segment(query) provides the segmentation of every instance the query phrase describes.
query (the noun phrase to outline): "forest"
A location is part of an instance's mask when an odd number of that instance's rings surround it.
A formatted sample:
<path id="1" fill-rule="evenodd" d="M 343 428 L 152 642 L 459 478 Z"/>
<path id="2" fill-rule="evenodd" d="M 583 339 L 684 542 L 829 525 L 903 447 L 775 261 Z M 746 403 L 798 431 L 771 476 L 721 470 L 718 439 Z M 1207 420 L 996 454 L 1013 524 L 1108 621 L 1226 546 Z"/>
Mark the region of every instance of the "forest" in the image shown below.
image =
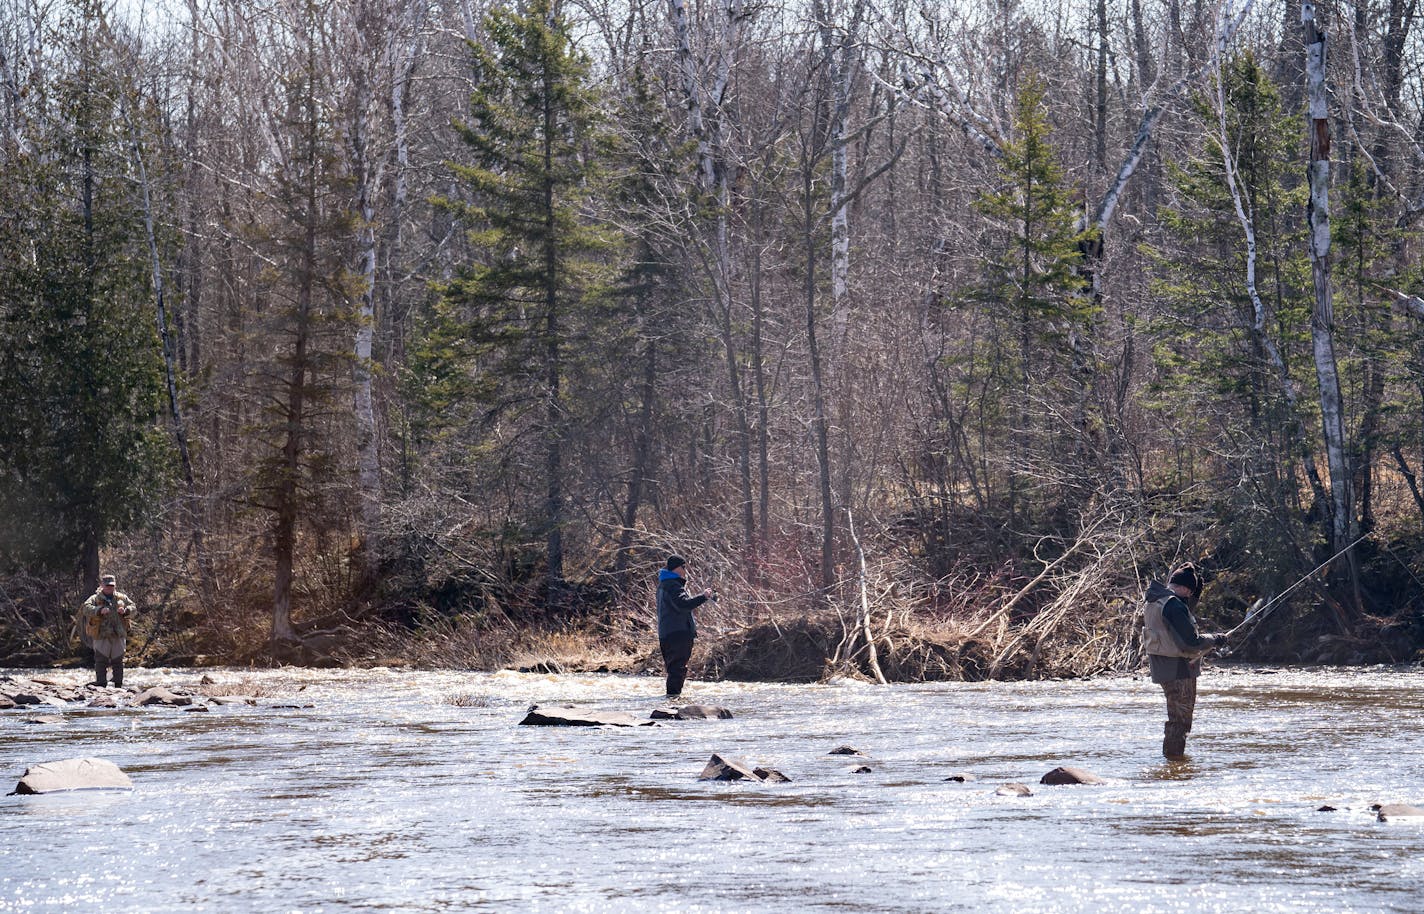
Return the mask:
<path id="1" fill-rule="evenodd" d="M 909 0 L 166 0 L 0 0 L 0 663 L 41 666 L 74 656 L 74 610 L 108 572 L 140 607 L 130 649 L 149 664 L 415 664 L 464 668 L 642 671 L 656 662 L 652 588 L 669 552 L 688 557 L 690 581 L 720 594 L 704 608 L 694 676 L 810 681 L 837 673 L 886 680 L 1071 677 L 1137 667 L 1141 591 L 1183 559 L 1204 569 L 1203 628 L 1221 630 L 1270 605 L 1235 653 L 1269 663 L 1406 663 L 1424 648 L 1424 369 L 1424 56 L 1413 1 L 1126 0 L 913 2 Z"/>

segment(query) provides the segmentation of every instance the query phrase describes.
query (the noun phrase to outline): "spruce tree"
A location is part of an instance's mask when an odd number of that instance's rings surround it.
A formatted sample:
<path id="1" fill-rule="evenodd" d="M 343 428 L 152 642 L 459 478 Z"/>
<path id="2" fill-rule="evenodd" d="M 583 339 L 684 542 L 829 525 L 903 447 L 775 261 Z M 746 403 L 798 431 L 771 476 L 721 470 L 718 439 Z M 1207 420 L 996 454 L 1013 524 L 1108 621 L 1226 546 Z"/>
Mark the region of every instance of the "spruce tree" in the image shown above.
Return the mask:
<path id="1" fill-rule="evenodd" d="M 479 83 L 472 95 L 467 118 L 455 125 L 469 158 L 449 164 L 463 186 L 463 196 L 437 201 L 463 221 L 474 256 L 455 278 L 442 285 L 437 326 L 446 330 L 425 342 L 430 364 L 445 379 L 437 389 L 459 390 L 447 368 L 466 349 L 472 357 L 473 389 L 483 395 L 479 422 L 510 421 L 533 432 L 538 451 L 524 487 L 541 489 L 533 532 L 544 540 L 546 578 L 553 593 L 563 582 L 568 490 L 566 456 L 572 425 L 570 376 L 574 361 L 600 321 L 606 256 L 616 236 L 589 217 L 607 146 L 598 112 L 600 99 L 591 86 L 588 60 L 573 48 L 567 25 L 551 0 L 536 0 L 521 10 L 495 9 L 487 18 L 488 47 L 471 47 Z M 468 338 L 456 345 L 447 336 L 458 327 Z"/>
<path id="2" fill-rule="evenodd" d="M 1017 512 L 1021 488 L 1041 478 L 1038 470 L 1055 458 L 1037 447 L 1037 433 L 1051 431 L 1054 408 L 1069 380 L 1072 335 L 1091 321 L 1094 307 L 1078 273 L 1083 245 L 1093 237 L 1093 230 L 1080 229 L 1076 193 L 1066 178 L 1053 144 L 1042 82 L 1032 73 L 1024 78 L 1015 98 L 1012 137 L 1004 145 L 993 188 L 981 194 L 974 205 L 989 222 L 984 281 L 970 294 L 988 320 L 989 340 L 973 370 L 982 379 L 981 414 L 1007 432 L 1010 441 L 1009 512 Z"/>
<path id="3" fill-rule="evenodd" d="M 98 39 L 100 11 L 95 3 L 79 3 L 69 11 L 52 39 L 69 53 L 56 56 L 50 117 L 34 130 L 28 152 L 11 151 L 0 186 L 0 391 L 0 567 L 82 571 L 90 586 L 97 579 L 100 547 L 115 533 L 136 524 L 159 506 L 170 468 L 165 439 L 157 423 L 162 397 L 160 356 L 152 311 L 152 294 L 146 242 L 133 191 L 125 131 L 118 109 L 118 89 Z"/>
<path id="4" fill-rule="evenodd" d="M 1300 118 L 1285 110 L 1280 91 L 1259 61 L 1247 53 L 1227 62 L 1222 71 L 1225 130 L 1214 100 L 1203 96 L 1193 106 L 1201 138 L 1188 157 L 1170 166 L 1173 200 L 1159 212 L 1166 237 L 1161 248 L 1148 251 L 1156 266 L 1153 288 L 1164 310 L 1153 329 L 1156 378 L 1147 403 L 1177 435 L 1212 442 L 1201 457 L 1182 466 L 1183 477 L 1154 479 L 1153 484 L 1177 490 L 1201 474 L 1221 472 L 1231 485 L 1221 487 L 1225 514 L 1241 519 L 1237 532 L 1253 545 L 1263 574 L 1284 573 L 1301 561 L 1300 550 L 1310 535 L 1300 522 L 1305 514 L 1301 491 L 1324 493 L 1311 453 L 1309 430 L 1314 398 L 1305 395 L 1312 378 L 1309 355 L 1310 276 L 1302 217 L 1306 189 L 1299 179 Z M 1247 237 L 1233 197 L 1221 144 L 1224 132 L 1236 182 L 1256 243 L 1256 300 L 1249 294 Z"/>

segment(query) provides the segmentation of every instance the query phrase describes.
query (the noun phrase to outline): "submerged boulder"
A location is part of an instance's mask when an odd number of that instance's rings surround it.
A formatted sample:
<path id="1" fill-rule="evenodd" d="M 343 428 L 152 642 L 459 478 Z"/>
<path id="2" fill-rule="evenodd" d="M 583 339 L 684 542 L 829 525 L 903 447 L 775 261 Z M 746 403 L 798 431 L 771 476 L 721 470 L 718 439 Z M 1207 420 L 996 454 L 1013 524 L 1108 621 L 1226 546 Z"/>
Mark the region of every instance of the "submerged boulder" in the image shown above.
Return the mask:
<path id="1" fill-rule="evenodd" d="M 966 783 L 976 780 L 976 775 L 961 772 L 952 774 L 942 779 L 947 782 L 953 782 Z"/>
<path id="2" fill-rule="evenodd" d="M 699 776 L 698 780 L 729 781 L 746 780 L 765 783 L 786 783 L 792 780 L 778 770 L 764 767 L 752 768 L 739 759 L 730 758 L 714 753 Z"/>
<path id="3" fill-rule="evenodd" d="M 1106 780 L 1084 769 L 1068 766 L 1060 766 L 1047 773 L 1041 778 L 1040 783 L 1046 785 L 1098 785 L 1107 784 Z"/>
<path id="4" fill-rule="evenodd" d="M 759 781 L 763 779 L 756 774 L 755 770 L 739 759 L 726 758 L 718 754 L 714 753 L 700 774 L 698 780 L 707 780 L 723 781 L 748 780 Z"/>
<path id="5" fill-rule="evenodd" d="M 138 706 L 162 705 L 167 706 L 187 706 L 192 704 L 191 696 L 177 694 L 161 687 L 152 687 L 143 692 L 136 697 L 133 703 Z"/>
<path id="6" fill-rule="evenodd" d="M 591 710 L 565 706 L 543 707 L 532 705 L 520 725 L 551 726 L 616 726 L 621 727 L 644 726 L 652 724 L 652 720 L 642 720 L 624 712 Z"/>
<path id="7" fill-rule="evenodd" d="M 834 749 L 827 753 L 829 755 L 836 755 L 864 757 L 867 754 L 860 750 L 847 745 L 843 745 Z"/>
<path id="8" fill-rule="evenodd" d="M 1377 813 L 1377 820 L 1381 822 L 1389 822 L 1406 820 L 1411 821 L 1424 821 L 1424 807 L 1405 804 L 1386 804 L 1379 807 Z"/>
<path id="9" fill-rule="evenodd" d="M 728 709 L 716 706 L 698 705 L 694 704 L 680 707 L 669 707 L 655 709 L 651 715 L 651 720 L 679 720 L 683 721 L 694 720 L 732 719 L 733 715 Z"/>
<path id="10" fill-rule="evenodd" d="M 1033 796 L 1031 789 L 1025 785 L 1016 783 L 1009 783 L 998 787 L 995 791 L 995 795 L 1009 797 L 1028 797 Z"/>
<path id="11" fill-rule="evenodd" d="M 12 794 L 43 794 L 77 790 L 132 789 L 133 785 L 128 776 L 112 762 L 96 758 L 79 758 L 39 764 L 27 768 Z"/>

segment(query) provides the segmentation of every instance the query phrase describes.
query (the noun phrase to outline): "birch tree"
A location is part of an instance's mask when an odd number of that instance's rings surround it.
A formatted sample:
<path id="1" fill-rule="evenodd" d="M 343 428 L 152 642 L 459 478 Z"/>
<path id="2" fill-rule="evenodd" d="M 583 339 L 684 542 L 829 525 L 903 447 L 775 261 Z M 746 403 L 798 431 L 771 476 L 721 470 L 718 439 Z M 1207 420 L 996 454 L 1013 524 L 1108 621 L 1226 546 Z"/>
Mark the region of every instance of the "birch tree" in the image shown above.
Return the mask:
<path id="1" fill-rule="evenodd" d="M 1325 453 L 1331 481 L 1330 546 L 1332 553 L 1343 549 L 1355 539 L 1356 520 L 1354 516 L 1353 480 L 1345 434 L 1344 407 L 1335 352 L 1335 321 L 1331 281 L 1330 222 L 1331 142 L 1327 80 L 1327 35 L 1319 21 L 1315 4 L 1308 0 L 1300 6 L 1306 51 L 1305 66 L 1309 148 L 1308 173 L 1309 199 L 1306 211 L 1314 300 L 1311 323 L 1312 348 L 1318 384 Z M 1349 580 L 1356 593 L 1351 605 L 1358 606 L 1358 574 L 1352 552 L 1348 554 Z"/>

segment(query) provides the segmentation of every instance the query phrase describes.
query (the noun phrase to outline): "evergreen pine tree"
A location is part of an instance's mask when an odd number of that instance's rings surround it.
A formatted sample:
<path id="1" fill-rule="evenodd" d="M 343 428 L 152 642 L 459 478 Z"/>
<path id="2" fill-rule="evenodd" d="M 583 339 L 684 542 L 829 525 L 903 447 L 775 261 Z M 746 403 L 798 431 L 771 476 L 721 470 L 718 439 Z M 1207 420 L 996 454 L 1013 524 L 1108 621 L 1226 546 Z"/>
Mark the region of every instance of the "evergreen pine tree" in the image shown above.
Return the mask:
<path id="1" fill-rule="evenodd" d="M 974 369 L 983 382 L 982 404 L 991 424 L 1007 423 L 1010 442 L 1009 511 L 1016 512 L 1021 488 L 1043 478 L 1039 471 L 1056 456 L 1038 447 L 1037 432 L 1050 432 L 1049 441 L 1062 435 L 1051 431 L 1056 402 L 1067 385 L 1071 334 L 1091 321 L 1094 307 L 1078 273 L 1083 245 L 1093 237 L 1093 230 L 1080 228 L 1076 195 L 1057 160 L 1044 100 L 1045 90 L 1039 78 L 1031 74 L 1022 81 L 1015 99 L 1012 138 L 1004 145 L 994 188 L 980 195 L 975 206 L 990 222 L 985 280 L 971 295 L 988 319 L 990 339 Z"/>
<path id="2" fill-rule="evenodd" d="M 1162 248 L 1148 251 L 1156 266 L 1153 288 L 1166 311 L 1155 329 L 1156 380 L 1148 402 L 1177 433 L 1213 441 L 1209 459 L 1184 465 L 1185 478 L 1154 480 L 1170 490 L 1185 487 L 1197 472 L 1221 470 L 1233 483 L 1221 490 L 1231 503 L 1223 508 L 1243 521 L 1238 531 L 1256 546 L 1262 574 L 1284 573 L 1300 561 L 1296 551 L 1308 539 L 1300 497 L 1309 485 L 1322 492 L 1310 455 L 1309 412 L 1317 401 L 1302 393 L 1314 379 L 1309 357 L 1310 279 L 1302 217 L 1306 190 L 1299 177 L 1301 120 L 1285 109 L 1279 90 L 1254 56 L 1245 53 L 1223 66 L 1226 135 L 1240 193 L 1256 237 L 1256 286 L 1264 312 L 1259 322 L 1247 283 L 1247 243 L 1231 193 L 1221 146 L 1221 118 L 1210 99 L 1198 99 L 1194 108 L 1202 138 L 1188 159 L 1170 166 L 1174 199 L 1159 212 L 1167 240 Z"/>
<path id="3" fill-rule="evenodd" d="M 535 0 L 521 10 L 496 9 L 487 18 L 488 47 L 473 47 L 479 85 L 471 95 L 468 118 L 455 125 L 470 158 L 450 164 L 468 196 L 438 201 L 463 221 L 476 257 L 456 277 L 441 286 L 436 327 L 444 329 L 423 343 L 437 396 L 460 388 L 449 369 L 467 351 L 472 355 L 473 389 L 484 395 L 484 419 L 512 420 L 536 433 L 538 466 L 523 485 L 542 490 L 533 531 L 544 540 L 546 577 L 553 592 L 564 579 L 564 545 L 568 492 L 566 456 L 572 426 L 569 381 L 574 361 L 600 321 L 606 257 L 617 237 L 591 220 L 589 210 L 607 148 L 598 113 L 600 99 L 591 86 L 588 60 L 573 48 L 567 26 L 551 0 Z M 448 335 L 458 328 L 468 339 L 456 344 Z"/>
<path id="4" fill-rule="evenodd" d="M 0 390 L 5 391 L 0 425 L 0 568 L 82 569 L 89 586 L 97 580 L 100 547 L 114 533 L 134 525 L 159 504 L 170 468 L 165 439 L 157 423 L 161 401 L 161 363 L 152 310 L 152 293 L 145 236 L 133 192 L 124 126 L 118 112 L 118 90 L 98 40 L 100 13 L 97 3 L 80 1 L 64 16 L 51 40 L 71 53 L 56 56 L 50 116 L 31 134 L 32 149 L 9 158 L 0 187 Z"/>

